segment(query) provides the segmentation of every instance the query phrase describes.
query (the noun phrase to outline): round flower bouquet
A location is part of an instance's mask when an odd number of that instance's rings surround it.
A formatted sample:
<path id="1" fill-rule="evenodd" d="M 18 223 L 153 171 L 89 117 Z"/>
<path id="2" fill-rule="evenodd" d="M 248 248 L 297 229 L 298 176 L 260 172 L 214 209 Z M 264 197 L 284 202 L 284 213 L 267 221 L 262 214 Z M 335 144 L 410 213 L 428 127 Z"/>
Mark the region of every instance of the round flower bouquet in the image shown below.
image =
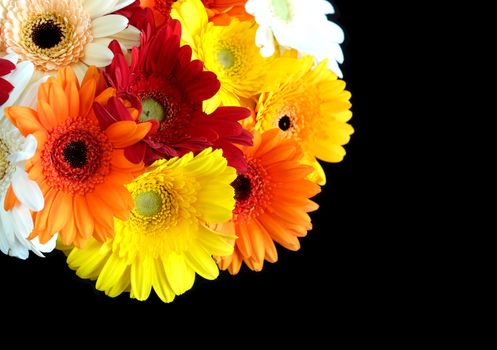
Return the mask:
<path id="1" fill-rule="evenodd" d="M 265 262 L 276 263 L 279 249 L 299 250 L 299 241 L 312 227 L 309 213 L 319 208 L 312 198 L 327 181 L 320 162 L 340 162 L 345 154 L 344 147 L 354 130 L 347 122 L 351 117 L 349 97 L 341 74 L 343 31 L 326 16 L 335 13 L 332 4 L 323 0 L 145 0 L 0 0 L 0 251 L 7 255 L 27 260 L 30 251 L 42 257 L 56 248 L 65 251 L 68 266 L 81 278 L 95 280 L 95 288 L 112 297 L 128 292 L 131 298 L 146 300 L 153 290 L 162 301 L 168 302 L 192 288 L 196 275 L 212 281 L 222 269 L 234 275 L 245 265 L 249 270 L 262 271 Z"/>

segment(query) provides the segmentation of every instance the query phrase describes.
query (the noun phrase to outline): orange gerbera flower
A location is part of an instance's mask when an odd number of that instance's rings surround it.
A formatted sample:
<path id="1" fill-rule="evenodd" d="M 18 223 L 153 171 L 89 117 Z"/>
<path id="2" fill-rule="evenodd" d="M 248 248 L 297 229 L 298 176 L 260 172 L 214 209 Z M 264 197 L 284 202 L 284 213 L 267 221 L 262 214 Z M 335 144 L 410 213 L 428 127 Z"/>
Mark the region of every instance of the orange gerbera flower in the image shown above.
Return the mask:
<path id="1" fill-rule="evenodd" d="M 101 242 L 114 234 L 114 216 L 126 221 L 133 206 L 132 198 L 124 185 L 133 181 L 134 175 L 142 169 L 144 165 L 135 165 L 125 158 L 123 149 L 141 140 L 150 131 L 150 124 L 146 123 L 137 125 L 134 121 L 122 121 L 109 124 L 98 120 L 93 111 L 93 106 L 95 102 L 105 105 L 109 99 L 116 104 L 115 89 L 107 88 L 97 68 L 92 67 L 88 71 L 81 86 L 71 68 L 60 70 L 56 78 L 51 78 L 45 83 L 41 85 L 38 94 L 38 110 L 16 106 L 5 109 L 5 114 L 19 129 L 23 135 L 33 134 L 37 138 L 38 147 L 35 155 L 26 167 L 30 177 L 38 183 L 44 195 L 45 201 L 44 209 L 34 214 L 34 229 L 30 238 L 38 236 L 41 243 L 48 242 L 53 235 L 58 232 L 63 244 L 83 247 L 89 237 L 93 236 Z"/>
<path id="2" fill-rule="evenodd" d="M 245 4 L 248 0 L 243 0 L 239 1 L 235 0 L 202 0 L 202 1 L 206 8 L 209 17 L 209 21 L 213 22 L 216 25 L 229 25 L 232 17 L 236 17 L 241 21 L 249 20 L 253 18 L 252 16 L 248 14 L 245 10 Z"/>
<path id="3" fill-rule="evenodd" d="M 303 153 L 297 142 L 283 137 L 278 129 L 271 129 L 262 134 L 254 132 L 254 146 L 242 148 L 248 164 L 248 169 L 246 173 L 239 175 L 232 185 L 235 189 L 235 196 L 236 204 L 233 214 L 233 219 L 227 223 L 215 226 L 215 230 L 224 233 L 237 236 L 234 252 L 231 256 L 218 258 L 218 264 L 222 270 L 228 269 L 231 274 L 238 274 L 243 260 L 251 270 L 259 271 L 262 269 L 264 260 L 271 262 L 277 262 L 277 252 L 273 240 L 289 250 L 297 250 L 301 247 L 297 237 L 304 237 L 312 227 L 308 212 L 316 210 L 319 206 L 308 198 L 320 193 L 320 187 L 305 178 L 313 171 L 312 167 L 300 163 Z"/>

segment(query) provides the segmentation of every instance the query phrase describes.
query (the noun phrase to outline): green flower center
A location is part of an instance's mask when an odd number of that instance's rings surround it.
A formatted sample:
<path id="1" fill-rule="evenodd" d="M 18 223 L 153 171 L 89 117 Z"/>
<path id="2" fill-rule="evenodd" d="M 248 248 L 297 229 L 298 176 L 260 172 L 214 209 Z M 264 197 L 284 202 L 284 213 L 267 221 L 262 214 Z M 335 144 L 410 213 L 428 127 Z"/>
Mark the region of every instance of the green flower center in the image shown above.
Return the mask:
<path id="1" fill-rule="evenodd" d="M 135 198 L 135 210 L 139 215 L 144 216 L 153 216 L 160 213 L 163 205 L 161 195 L 154 191 L 147 191 L 138 194 Z"/>
<path id="2" fill-rule="evenodd" d="M 273 15 L 278 18 L 286 22 L 290 22 L 293 18 L 291 5 L 288 0 L 271 0 L 271 6 Z"/>
<path id="3" fill-rule="evenodd" d="M 155 120 L 159 122 L 163 121 L 166 115 L 165 114 L 164 109 L 161 103 L 156 100 L 152 98 L 147 98 L 142 101 L 142 111 L 138 121 L 145 122 L 151 120 Z"/>
<path id="4" fill-rule="evenodd" d="M 231 68 L 234 64 L 235 62 L 235 58 L 233 54 L 229 49 L 223 48 L 218 51 L 217 56 L 218 59 L 221 65 L 222 65 L 227 69 Z"/>

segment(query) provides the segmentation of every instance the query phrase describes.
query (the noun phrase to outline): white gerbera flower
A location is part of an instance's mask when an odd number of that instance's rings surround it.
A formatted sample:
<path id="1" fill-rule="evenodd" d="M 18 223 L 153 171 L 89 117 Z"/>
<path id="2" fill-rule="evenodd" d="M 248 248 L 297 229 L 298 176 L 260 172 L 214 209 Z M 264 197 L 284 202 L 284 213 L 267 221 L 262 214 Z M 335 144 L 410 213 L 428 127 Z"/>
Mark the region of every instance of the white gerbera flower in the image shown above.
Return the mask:
<path id="1" fill-rule="evenodd" d="M 261 48 L 261 55 L 268 57 L 274 54 L 275 48 L 274 37 L 280 45 L 287 48 L 293 48 L 304 54 L 314 55 L 317 63 L 328 58 L 328 67 L 341 77 L 343 76 L 338 64 L 343 62 L 344 58 L 340 45 L 344 39 L 343 30 L 336 24 L 327 19 L 326 14 L 334 14 L 334 7 L 327 0 L 248 0 L 245 7 L 247 12 L 253 15 L 259 26 L 256 36 L 256 45 Z"/>
<path id="2" fill-rule="evenodd" d="M 79 77 L 83 76 L 89 66 L 104 67 L 110 64 L 114 55 L 107 45 L 115 38 L 124 48 L 131 48 L 138 45 L 140 33 L 138 29 L 129 25 L 126 17 L 112 13 L 131 4 L 135 0 L 2 0 L 0 4 L 0 24 L 3 28 L 1 35 L 8 51 L 17 53 L 21 60 L 27 60 L 33 63 L 37 72 L 49 74 L 59 69 L 70 65 Z M 40 78 L 38 73 L 36 79 Z"/>
<path id="3" fill-rule="evenodd" d="M 5 254 L 23 259 L 27 258 L 30 250 L 42 257 L 44 252 L 50 252 L 55 248 L 56 238 L 42 246 L 37 239 L 27 240 L 33 229 L 33 222 L 30 210 L 37 211 L 43 210 L 44 202 L 43 194 L 35 181 L 29 179 L 24 167 L 26 160 L 32 158 L 36 151 L 37 143 L 33 134 L 25 138 L 20 133 L 5 117 L 1 115 L 0 122 L 0 251 Z"/>

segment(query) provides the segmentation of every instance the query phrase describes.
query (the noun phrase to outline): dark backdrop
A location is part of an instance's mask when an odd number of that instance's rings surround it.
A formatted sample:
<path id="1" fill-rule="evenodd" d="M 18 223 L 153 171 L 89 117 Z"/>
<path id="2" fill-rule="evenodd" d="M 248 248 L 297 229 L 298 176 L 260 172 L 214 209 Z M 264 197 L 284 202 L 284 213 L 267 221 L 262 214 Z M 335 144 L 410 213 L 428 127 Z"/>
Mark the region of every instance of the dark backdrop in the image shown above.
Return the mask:
<path id="1" fill-rule="evenodd" d="M 385 185 L 392 173 L 385 171 L 385 145 L 389 139 L 384 127 L 391 112 L 390 90 L 396 88 L 389 84 L 388 64 L 395 60 L 395 44 L 387 42 L 386 30 L 396 30 L 392 20 L 376 1 L 336 0 L 337 15 L 333 17 L 346 31 L 346 41 L 343 47 L 347 62 L 342 66 L 348 90 L 352 91 L 353 117 L 351 122 L 356 131 L 346 149 L 348 154 L 342 163 L 324 165 L 329 181 L 315 199 L 322 207 L 312 215 L 314 228 L 301 242 L 302 246 L 299 252 L 290 252 L 279 248 L 279 263 L 265 265 L 263 272 L 255 273 L 244 268 L 235 278 L 223 272 L 216 281 L 206 281 L 197 277 L 193 289 L 178 298 L 171 304 L 164 304 L 153 294 L 147 302 L 131 300 L 128 293 L 112 299 L 95 290 L 93 282 L 80 279 L 66 266 L 64 256 L 58 251 L 43 259 L 31 256 L 26 262 L 0 255 L 0 307 L 29 305 L 36 310 L 43 309 L 49 312 L 54 309 L 64 312 L 75 309 L 81 312 L 92 306 L 98 306 L 100 310 L 145 310 L 174 319 L 179 315 L 189 314 L 194 310 L 205 310 L 208 319 L 222 320 L 221 324 L 250 317 L 262 320 L 281 320 L 284 315 L 304 314 L 309 317 L 295 320 L 295 326 L 312 321 L 314 316 L 318 315 L 345 325 L 356 320 L 358 316 L 374 318 L 369 311 L 381 312 L 382 308 L 395 294 L 398 287 L 395 282 L 399 272 L 391 259 L 388 237 L 384 234 L 390 211 L 384 203 L 390 201 Z M 220 308 L 228 313 L 221 317 Z M 385 50 L 386 45 L 390 45 L 390 52 Z"/>

